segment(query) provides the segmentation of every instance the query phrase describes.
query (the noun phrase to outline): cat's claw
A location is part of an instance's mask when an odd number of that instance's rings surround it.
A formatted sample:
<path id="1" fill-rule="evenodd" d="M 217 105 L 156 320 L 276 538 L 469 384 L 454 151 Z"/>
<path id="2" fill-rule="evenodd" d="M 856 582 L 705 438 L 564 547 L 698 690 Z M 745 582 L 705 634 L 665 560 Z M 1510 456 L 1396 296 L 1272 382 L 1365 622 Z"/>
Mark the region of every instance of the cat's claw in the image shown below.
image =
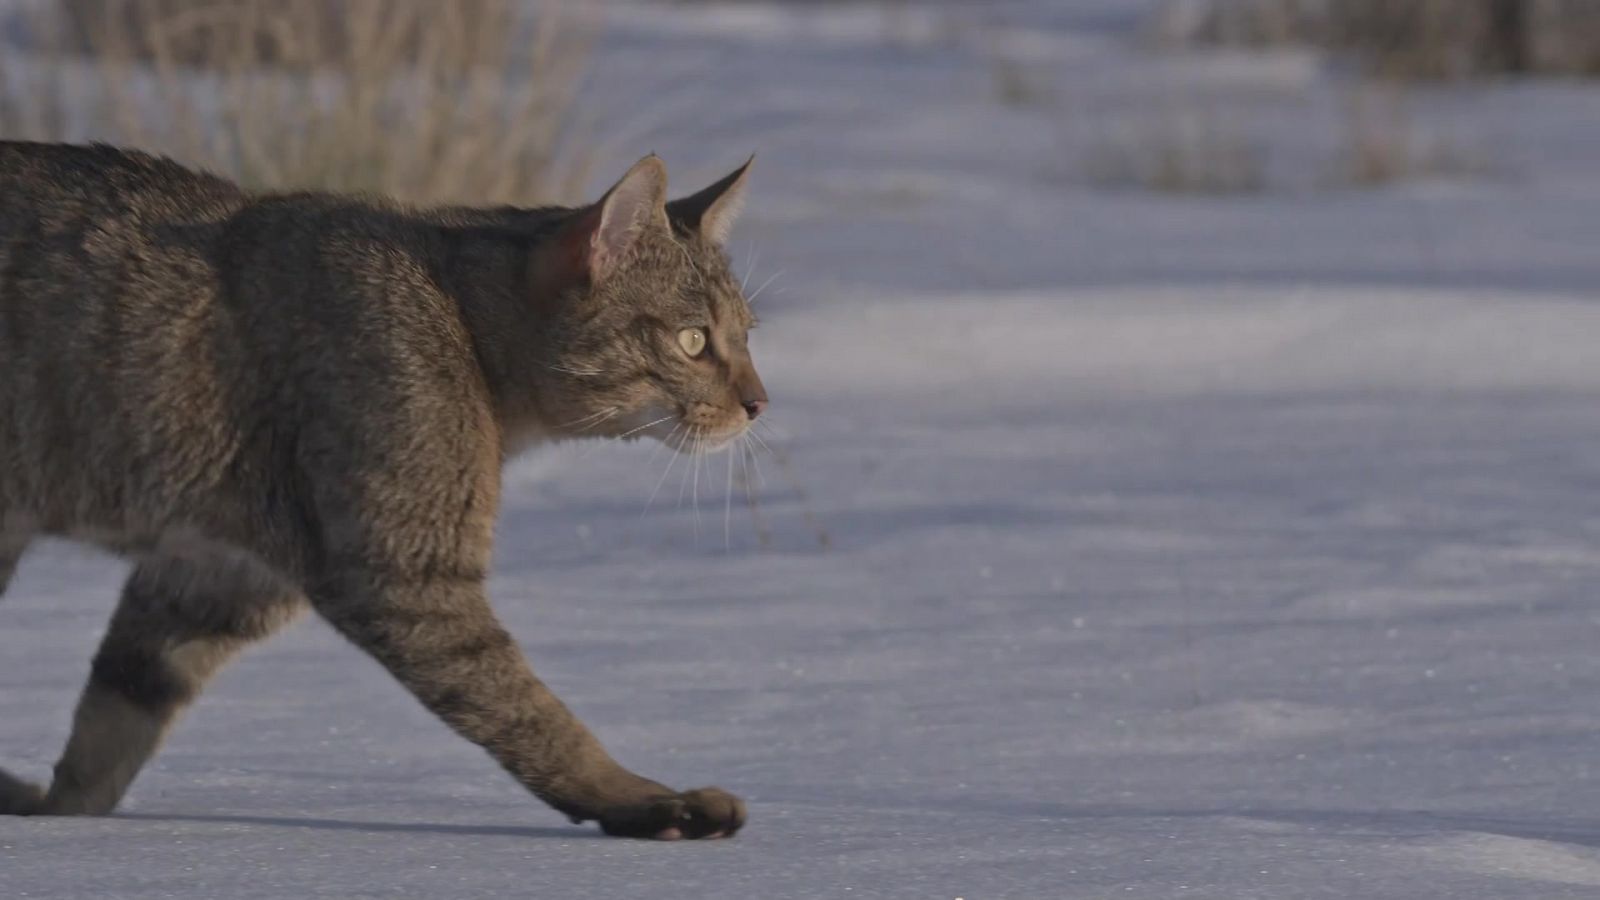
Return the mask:
<path id="1" fill-rule="evenodd" d="M 707 787 L 664 797 L 644 804 L 611 810 L 600 816 L 599 823 L 605 833 L 614 836 L 672 841 L 731 837 L 743 826 L 746 816 L 745 804 L 739 798 L 718 788 Z"/>

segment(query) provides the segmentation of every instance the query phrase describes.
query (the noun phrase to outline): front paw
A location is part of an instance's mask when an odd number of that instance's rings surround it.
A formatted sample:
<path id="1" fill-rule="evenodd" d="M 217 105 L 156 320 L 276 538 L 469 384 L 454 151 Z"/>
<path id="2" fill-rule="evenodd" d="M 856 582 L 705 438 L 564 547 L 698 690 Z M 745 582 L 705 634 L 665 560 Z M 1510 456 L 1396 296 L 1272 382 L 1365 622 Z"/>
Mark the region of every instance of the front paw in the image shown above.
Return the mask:
<path id="1" fill-rule="evenodd" d="M 743 826 L 746 816 L 745 804 L 739 798 L 718 788 L 708 787 L 665 796 L 645 803 L 609 809 L 598 817 L 601 828 L 607 835 L 662 840 L 729 838 Z"/>

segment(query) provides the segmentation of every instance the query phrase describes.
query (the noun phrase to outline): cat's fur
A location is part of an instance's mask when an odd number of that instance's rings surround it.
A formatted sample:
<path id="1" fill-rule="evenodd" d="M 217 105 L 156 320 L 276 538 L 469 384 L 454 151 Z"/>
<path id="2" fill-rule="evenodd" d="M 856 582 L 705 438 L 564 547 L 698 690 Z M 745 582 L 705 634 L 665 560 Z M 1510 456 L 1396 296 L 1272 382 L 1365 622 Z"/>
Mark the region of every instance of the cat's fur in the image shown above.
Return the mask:
<path id="1" fill-rule="evenodd" d="M 502 462 L 524 445 L 564 437 L 654 435 L 682 451 L 718 445 L 740 435 L 767 402 L 745 344 L 751 314 L 720 246 L 739 204 L 747 166 L 700 193 L 668 205 L 660 160 L 642 159 L 597 203 L 583 208 L 410 210 L 380 201 L 327 194 L 257 195 L 162 159 L 108 147 L 0 143 L 0 591 L 33 535 L 76 537 L 129 556 L 135 566 L 98 654 L 48 791 L 0 772 L 0 813 L 97 815 L 112 810 L 176 716 L 238 648 L 275 630 L 308 606 L 376 660 L 450 726 L 491 753 L 522 785 L 574 820 L 595 820 L 610 834 L 672 838 L 732 835 L 745 821 L 742 802 L 715 787 L 679 793 L 625 770 L 533 674 L 484 597 Z M 695 326 L 708 332 L 708 350 L 690 359 L 676 335 Z"/>

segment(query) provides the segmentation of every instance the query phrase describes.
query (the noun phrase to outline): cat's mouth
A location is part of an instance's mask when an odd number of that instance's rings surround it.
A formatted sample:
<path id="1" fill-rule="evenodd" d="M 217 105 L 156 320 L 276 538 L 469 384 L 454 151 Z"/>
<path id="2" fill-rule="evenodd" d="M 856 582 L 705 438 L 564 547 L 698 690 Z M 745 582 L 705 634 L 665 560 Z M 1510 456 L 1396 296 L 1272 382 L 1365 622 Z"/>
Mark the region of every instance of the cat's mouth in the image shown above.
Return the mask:
<path id="1" fill-rule="evenodd" d="M 743 423 L 731 428 L 720 429 L 692 423 L 685 416 L 675 416 L 669 420 L 654 425 L 644 433 L 659 440 L 677 453 L 688 455 L 704 455 L 718 452 L 727 448 L 746 433 L 748 425 Z"/>
<path id="2" fill-rule="evenodd" d="M 706 455 L 724 450 L 745 434 L 747 426 L 739 427 L 726 431 L 720 431 L 684 425 L 659 440 L 677 452 L 688 455 Z"/>
<path id="3" fill-rule="evenodd" d="M 704 455 L 718 452 L 727 448 L 749 431 L 749 421 L 741 421 L 730 427 L 720 428 L 692 422 L 691 416 L 683 412 L 669 413 L 659 411 L 638 416 L 644 422 L 625 429 L 618 437 L 627 440 L 649 437 L 660 441 L 678 453 L 689 455 Z"/>

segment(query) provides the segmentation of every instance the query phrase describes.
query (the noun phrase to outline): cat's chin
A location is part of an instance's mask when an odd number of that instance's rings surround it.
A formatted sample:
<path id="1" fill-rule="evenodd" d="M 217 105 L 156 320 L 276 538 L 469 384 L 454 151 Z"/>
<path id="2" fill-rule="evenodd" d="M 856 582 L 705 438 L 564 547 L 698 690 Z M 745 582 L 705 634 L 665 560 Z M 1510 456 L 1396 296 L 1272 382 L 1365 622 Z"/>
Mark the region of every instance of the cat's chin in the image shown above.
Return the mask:
<path id="1" fill-rule="evenodd" d="M 692 435 L 687 434 L 681 429 L 671 432 L 664 436 L 656 435 L 662 442 L 679 454 L 688 455 L 707 455 L 719 452 L 728 448 L 748 430 L 742 428 L 730 432 L 718 434 L 707 434 L 703 433 Z"/>

